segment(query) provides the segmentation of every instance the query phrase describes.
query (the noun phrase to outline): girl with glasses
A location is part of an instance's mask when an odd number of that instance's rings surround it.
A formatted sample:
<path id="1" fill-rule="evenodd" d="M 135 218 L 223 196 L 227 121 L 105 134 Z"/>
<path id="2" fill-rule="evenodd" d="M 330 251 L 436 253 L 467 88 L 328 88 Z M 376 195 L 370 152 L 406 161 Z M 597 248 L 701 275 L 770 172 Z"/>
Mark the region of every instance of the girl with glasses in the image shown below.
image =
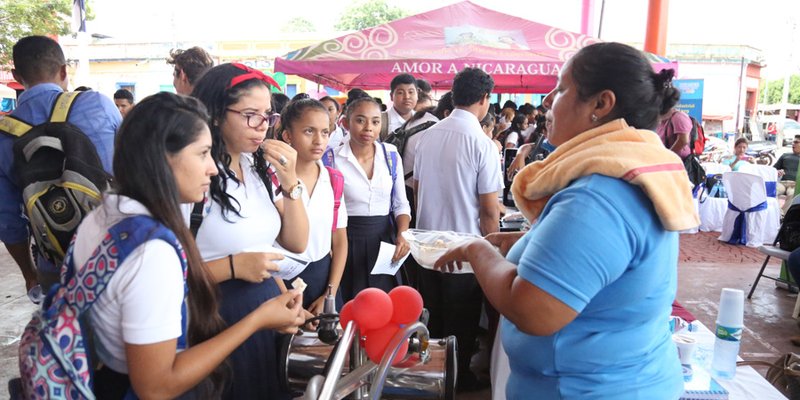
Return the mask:
<path id="1" fill-rule="evenodd" d="M 138 237 L 136 227 L 147 230 L 146 239 L 127 254 L 90 310 L 88 321 L 92 328 L 96 354 L 103 367 L 94 373 L 94 391 L 98 398 L 111 399 L 132 398 L 175 398 L 190 390 L 192 398 L 218 398 L 223 386 L 227 369 L 219 365 L 249 336 L 261 329 L 280 329 L 293 333 L 304 320 L 301 307 L 302 295 L 294 290 L 267 301 L 250 310 L 245 321 L 224 323 L 218 312 L 214 274 L 207 269 L 181 213 L 180 203 L 201 202 L 218 168 L 210 154 L 212 143 L 205 108 L 195 99 L 162 92 L 145 99 L 132 109 L 117 133 L 114 162 L 114 190 L 104 195 L 104 203 L 87 216 L 79 227 L 71 253 L 73 265 L 82 270 L 92 267 L 106 255 L 98 245 L 128 221 L 133 230 L 125 231 L 126 237 Z M 154 236 L 164 231 L 177 240 L 181 247 Z M 188 318 L 181 316 L 184 309 Z"/>
<path id="2" fill-rule="evenodd" d="M 210 127 L 213 144 L 211 151 L 220 173 L 211 180 L 209 197 L 201 213 L 193 213 L 194 220 L 203 219 L 197 228 L 196 238 L 201 255 L 208 265 L 221 290 L 220 313 L 228 324 L 236 323 L 264 302 L 287 291 L 281 279 L 273 278 L 272 273 L 278 270 L 277 262 L 284 257 L 273 247 L 276 242 L 289 251 L 301 253 L 306 249 L 308 238 L 308 221 L 301 195 L 304 190 L 295 173 L 296 151 L 287 144 L 276 140 L 265 140 L 267 128 L 277 120 L 271 102 L 270 87 L 278 85 L 262 73 L 240 64 L 224 64 L 211 69 L 198 81 L 192 94 L 206 106 L 210 115 Z M 282 390 L 279 380 L 275 331 L 261 331 L 243 344 L 230 357 L 233 374 L 232 384 L 226 390 L 224 398 L 237 399 L 265 398 L 272 399 L 285 399 L 291 396 Z"/>

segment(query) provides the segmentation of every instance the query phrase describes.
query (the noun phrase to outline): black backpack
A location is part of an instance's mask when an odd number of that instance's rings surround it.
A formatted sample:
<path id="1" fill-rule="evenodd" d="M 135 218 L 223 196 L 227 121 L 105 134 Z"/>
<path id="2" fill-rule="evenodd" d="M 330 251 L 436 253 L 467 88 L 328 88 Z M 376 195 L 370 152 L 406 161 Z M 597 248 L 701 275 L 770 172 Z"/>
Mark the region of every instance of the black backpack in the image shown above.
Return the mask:
<path id="1" fill-rule="evenodd" d="M 783 222 L 779 231 L 778 236 L 779 247 L 784 250 L 788 251 L 792 251 L 800 247 L 800 204 L 792 204 L 784 216 Z"/>
<path id="2" fill-rule="evenodd" d="M 383 142 L 394 145 L 397 149 L 401 157 L 405 156 L 405 148 L 407 140 L 418 133 L 425 130 L 434 125 L 437 121 L 428 121 L 412 128 L 406 129 L 407 123 L 402 126 L 391 133 L 388 136 Z"/>
<path id="3" fill-rule="evenodd" d="M 77 127 L 67 122 L 73 103 L 82 92 L 60 93 L 54 103 L 49 120 L 39 125 L 33 126 L 17 118 L 6 116 L 0 120 L 0 132 L 16 137 L 13 147 L 13 167 L 17 186 L 21 189 L 25 213 L 28 218 L 33 238 L 40 254 L 57 265 L 62 262 L 67 248 L 79 224 L 86 215 L 101 202 L 101 193 L 109 187 L 110 177 L 105 171 L 92 141 Z"/>

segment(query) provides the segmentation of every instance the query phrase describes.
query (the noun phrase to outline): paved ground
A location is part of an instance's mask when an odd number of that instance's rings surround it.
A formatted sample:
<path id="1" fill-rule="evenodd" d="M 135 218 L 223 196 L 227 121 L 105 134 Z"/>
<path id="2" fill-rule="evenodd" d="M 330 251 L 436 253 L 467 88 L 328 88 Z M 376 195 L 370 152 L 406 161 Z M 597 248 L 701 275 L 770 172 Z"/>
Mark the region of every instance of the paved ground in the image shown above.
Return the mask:
<path id="1" fill-rule="evenodd" d="M 725 287 L 737 288 L 748 291 L 764 258 L 756 250 L 740 246 L 732 246 L 718 242 L 714 233 L 700 233 L 693 235 L 682 235 L 679 265 L 679 287 L 677 299 L 691 312 L 707 326 L 713 326 L 716 317 L 720 291 Z M 787 340 L 790 336 L 800 334 L 800 330 L 791 315 L 796 296 L 776 287 L 773 281 L 761 280 L 752 300 L 745 302 L 745 328 L 740 355 L 745 359 L 775 360 L 780 354 L 798 350 Z M 2 304 L 0 311 L 0 381 L 3 387 L 0 391 L 0 398 L 6 395 L 5 383 L 12 377 L 18 375 L 17 362 L 17 347 L 20 334 L 34 308 L 27 299 L 23 290 L 23 279 L 5 249 L 0 248 L 0 276 L 6 276 L 0 282 L 0 300 Z M 459 399 L 490 399 L 489 390 L 459 396 Z M 772 262 L 766 272 L 776 275 L 779 267 L 778 262 Z"/>

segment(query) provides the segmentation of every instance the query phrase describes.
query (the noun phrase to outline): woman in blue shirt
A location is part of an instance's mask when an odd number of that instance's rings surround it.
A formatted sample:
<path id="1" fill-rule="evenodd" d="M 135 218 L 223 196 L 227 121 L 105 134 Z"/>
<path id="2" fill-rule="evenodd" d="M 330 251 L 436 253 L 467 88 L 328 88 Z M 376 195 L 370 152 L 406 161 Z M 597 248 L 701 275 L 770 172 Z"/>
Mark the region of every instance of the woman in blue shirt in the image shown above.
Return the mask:
<path id="1" fill-rule="evenodd" d="M 503 316 L 501 341 L 509 359 L 511 371 L 505 393 L 508 399 L 528 398 L 677 399 L 683 391 L 681 369 L 667 323 L 677 286 L 678 231 L 699 224 L 691 199 L 691 186 L 678 156 L 666 149 L 654 132 L 659 116 L 674 105 L 680 94 L 671 86 L 672 70 L 655 73 L 640 51 L 619 43 L 601 43 L 585 47 L 563 66 L 557 87 L 542 102 L 554 115 L 548 140 L 558 148 L 544 161 L 530 164 L 517 174 L 512 189 L 518 207 L 533 224 L 531 230 L 524 234 L 494 234 L 452 249 L 436 263 L 436 268 L 451 269 L 468 260 L 488 300 Z"/>

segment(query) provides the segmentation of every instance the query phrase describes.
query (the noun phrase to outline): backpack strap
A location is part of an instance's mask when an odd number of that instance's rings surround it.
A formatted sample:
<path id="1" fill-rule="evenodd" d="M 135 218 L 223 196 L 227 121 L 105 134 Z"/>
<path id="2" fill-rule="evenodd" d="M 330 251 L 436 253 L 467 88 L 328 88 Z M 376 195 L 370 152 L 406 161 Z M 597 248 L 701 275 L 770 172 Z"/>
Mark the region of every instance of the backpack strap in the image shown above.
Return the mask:
<path id="1" fill-rule="evenodd" d="M 386 160 L 388 170 L 389 170 L 392 182 L 392 186 L 390 198 L 390 211 L 389 213 L 393 228 L 395 224 L 393 212 L 394 210 L 394 206 L 395 184 L 397 176 L 397 172 L 396 168 L 397 164 L 397 152 L 388 152 L 384 143 L 380 143 Z"/>
<path id="2" fill-rule="evenodd" d="M 84 92 L 61 92 L 58 96 L 52 107 L 49 122 L 66 122 L 70 114 L 75 100 Z"/>
<path id="3" fill-rule="evenodd" d="M 329 167 L 329 169 L 331 169 L 335 168 L 335 158 L 334 149 L 332 148 L 328 148 L 323 154 L 321 159 L 323 163 L 324 166 Z"/>
<path id="4" fill-rule="evenodd" d="M 14 117 L 10 115 L 7 115 L 0 119 L 0 131 L 4 132 L 18 138 L 22 136 L 30 130 L 33 126 L 18 118 Z"/>
<path id="5" fill-rule="evenodd" d="M 204 218 L 203 213 L 203 209 L 205 204 L 205 200 L 194 204 L 190 217 L 190 230 L 193 237 L 196 238 L 200 227 Z"/>
<path id="6" fill-rule="evenodd" d="M 340 209 L 344 186 L 344 178 L 341 172 L 333 168 L 326 166 L 329 174 L 334 197 L 333 220 L 332 232 L 337 231 L 339 209 Z"/>
<path id="7" fill-rule="evenodd" d="M 78 311 L 78 315 L 82 314 L 91 307 L 107 287 L 116 270 L 134 250 L 147 241 L 157 239 L 166 241 L 174 248 L 180 260 L 184 282 L 184 300 L 188 294 L 188 288 L 186 284 L 187 268 L 186 256 L 180 243 L 172 231 L 151 217 L 141 215 L 126 218 L 109 228 L 107 235 L 93 252 L 91 257 L 79 271 L 75 268 L 71 245 L 67 261 L 62 268 L 62 280 L 66 282 L 66 301 L 75 306 Z M 178 350 L 187 348 L 186 332 L 188 324 L 187 306 L 185 299 L 181 306 L 182 326 L 182 333 L 178 340 Z M 57 308 L 55 304 L 48 309 L 48 313 L 57 313 Z"/>
<path id="8" fill-rule="evenodd" d="M 382 142 L 387 138 L 388 134 L 388 122 L 389 124 L 388 116 L 388 112 L 384 111 L 385 112 L 381 112 L 381 129 L 379 135 L 379 141 Z"/>

